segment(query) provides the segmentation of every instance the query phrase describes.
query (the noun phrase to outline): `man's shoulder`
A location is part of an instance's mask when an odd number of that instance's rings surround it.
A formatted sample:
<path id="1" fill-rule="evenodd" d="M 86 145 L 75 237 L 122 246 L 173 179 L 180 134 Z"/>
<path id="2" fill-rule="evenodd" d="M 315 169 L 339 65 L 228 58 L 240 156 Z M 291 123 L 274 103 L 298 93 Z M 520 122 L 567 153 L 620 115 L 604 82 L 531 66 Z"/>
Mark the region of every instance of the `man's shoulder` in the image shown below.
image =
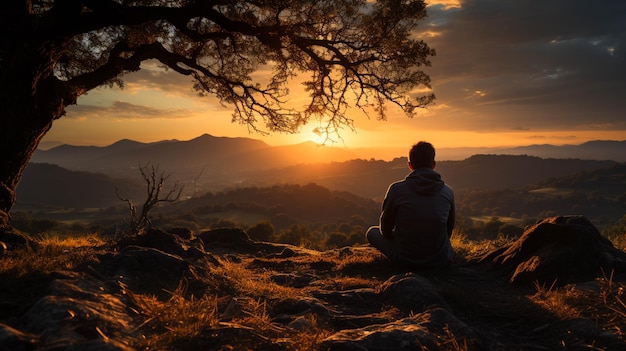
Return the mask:
<path id="1" fill-rule="evenodd" d="M 407 182 L 406 179 L 402 179 L 404 180 L 399 180 L 394 182 L 390 184 L 389 189 L 396 189 L 403 188 L 407 186 Z"/>

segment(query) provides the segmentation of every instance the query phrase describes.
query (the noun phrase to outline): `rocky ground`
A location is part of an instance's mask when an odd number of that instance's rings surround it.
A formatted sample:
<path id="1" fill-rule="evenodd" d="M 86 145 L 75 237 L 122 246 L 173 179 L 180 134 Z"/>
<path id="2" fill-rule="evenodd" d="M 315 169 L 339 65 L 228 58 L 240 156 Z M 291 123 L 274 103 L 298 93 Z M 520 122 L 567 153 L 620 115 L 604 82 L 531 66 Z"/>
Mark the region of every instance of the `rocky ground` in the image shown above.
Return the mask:
<path id="1" fill-rule="evenodd" d="M 600 236 L 596 229 L 582 217 L 552 217 L 527 230 L 521 238 L 477 256 L 467 247 L 457 247 L 460 256 L 453 266 L 442 270 L 410 271 L 393 265 L 367 245 L 320 252 L 287 245 L 251 241 L 244 232 L 230 228 L 195 234 L 183 229 L 165 231 L 154 229 L 143 235 L 105 242 L 92 238 L 84 242 L 42 244 L 30 249 L 8 249 L 0 259 L 0 350 L 364 350 L 626 350 L 626 297 L 624 291 L 626 255 Z"/>

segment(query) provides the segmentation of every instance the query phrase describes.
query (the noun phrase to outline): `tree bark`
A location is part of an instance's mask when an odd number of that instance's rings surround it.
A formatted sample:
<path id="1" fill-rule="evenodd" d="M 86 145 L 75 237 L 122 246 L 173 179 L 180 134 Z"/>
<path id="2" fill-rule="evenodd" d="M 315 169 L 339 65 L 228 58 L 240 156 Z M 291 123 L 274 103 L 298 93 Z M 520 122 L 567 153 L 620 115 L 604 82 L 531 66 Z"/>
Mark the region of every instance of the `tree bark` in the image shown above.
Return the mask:
<path id="1" fill-rule="evenodd" d="M 65 105 L 44 89 L 39 92 L 33 92 L 24 95 L 21 90 L 11 90 L 10 85 L 2 99 L 3 112 L 0 124 L 0 162 L 3 166 L 0 170 L 0 228 L 8 228 L 9 214 L 16 200 L 15 192 L 23 173 L 31 157 L 45 133 L 51 128 L 53 120 L 61 116 Z"/>
<path id="2" fill-rule="evenodd" d="M 75 103 L 77 95 L 68 92 L 66 84 L 55 77 L 53 73 L 55 54 L 60 47 L 49 42 L 36 42 L 26 33 L 19 37 L 4 43 L 0 76 L 0 86 L 2 90 L 0 97 L 0 165 L 0 222 L 0 234 L 9 230 L 10 212 L 16 200 L 16 189 L 21 179 L 24 170 L 42 138 L 51 127 L 54 120 L 62 116 L 67 105 Z"/>

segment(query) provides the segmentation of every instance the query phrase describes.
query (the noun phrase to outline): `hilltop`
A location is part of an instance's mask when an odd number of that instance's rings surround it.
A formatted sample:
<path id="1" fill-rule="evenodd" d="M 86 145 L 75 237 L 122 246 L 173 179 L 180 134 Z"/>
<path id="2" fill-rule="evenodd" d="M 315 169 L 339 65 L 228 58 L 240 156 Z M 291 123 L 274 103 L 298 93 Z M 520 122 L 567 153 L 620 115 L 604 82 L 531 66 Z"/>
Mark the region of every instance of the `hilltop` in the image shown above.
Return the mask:
<path id="1" fill-rule="evenodd" d="M 406 175 L 406 150 L 397 153 L 395 158 L 384 160 L 375 158 L 377 148 L 361 149 L 318 145 L 312 142 L 280 146 L 271 146 L 259 140 L 248 138 L 235 138 L 219 137 L 206 134 L 190 140 L 167 140 L 149 143 L 143 143 L 130 140 L 121 140 L 111 145 L 99 147 L 87 146 L 62 145 L 46 150 L 37 150 L 31 159 L 31 163 L 43 163 L 54 164 L 69 170 L 104 174 L 112 178 L 137 179 L 139 165 L 159 165 L 161 169 L 173 174 L 181 184 L 193 185 L 199 192 L 217 191 L 234 186 L 264 186 L 287 182 L 309 183 L 314 178 L 320 184 L 335 190 L 346 190 L 365 197 L 382 196 L 374 192 L 362 193 L 349 184 L 365 185 L 360 189 L 367 189 L 376 181 L 380 181 L 383 191 L 388 183 Z M 563 159 L 568 161 L 558 161 L 565 168 L 546 162 L 526 162 L 534 171 L 516 175 L 515 179 L 518 185 L 522 176 L 539 178 L 547 173 L 551 176 L 566 175 L 565 171 L 572 171 L 572 164 L 578 164 L 577 170 L 604 167 L 609 163 L 626 162 L 626 141 L 595 141 L 577 145 L 536 145 L 514 148 L 480 148 L 453 150 L 455 157 L 447 157 L 451 150 L 443 148 L 439 149 L 437 158 L 443 172 L 446 163 L 451 169 L 444 176 L 458 178 L 448 181 L 455 187 L 466 186 L 466 182 L 478 186 L 482 176 L 490 172 L 489 168 L 480 171 L 479 167 L 494 165 L 478 158 L 474 155 L 510 155 L 538 159 Z M 365 173 L 356 175 L 351 166 L 361 167 Z M 501 181 L 505 179 L 497 173 L 493 177 Z M 463 167 L 474 163 L 473 169 Z M 472 173 L 464 177 L 468 170 Z M 501 173 L 501 168 L 495 170 Z M 489 184 L 483 181 L 483 186 Z"/>
<path id="2" fill-rule="evenodd" d="M 167 232 L 155 228 L 140 236 L 126 236 L 113 240 L 92 236 L 69 239 L 44 239 L 29 249 L 11 249 L 0 257 L 0 350 L 90 350 L 94 351 L 169 350 L 408 350 L 423 349 L 434 350 L 622 350 L 626 347 L 624 290 L 626 275 L 626 253 L 616 249 L 583 217 L 552 217 L 529 228 L 520 238 L 506 242 L 471 242 L 458 235 L 453 243 L 459 259 L 450 267 L 437 270 L 409 271 L 391 264 L 369 246 L 351 246 L 322 252 L 297 246 L 250 240 L 246 233 L 237 229 L 220 229 L 197 233 L 181 228 Z"/>

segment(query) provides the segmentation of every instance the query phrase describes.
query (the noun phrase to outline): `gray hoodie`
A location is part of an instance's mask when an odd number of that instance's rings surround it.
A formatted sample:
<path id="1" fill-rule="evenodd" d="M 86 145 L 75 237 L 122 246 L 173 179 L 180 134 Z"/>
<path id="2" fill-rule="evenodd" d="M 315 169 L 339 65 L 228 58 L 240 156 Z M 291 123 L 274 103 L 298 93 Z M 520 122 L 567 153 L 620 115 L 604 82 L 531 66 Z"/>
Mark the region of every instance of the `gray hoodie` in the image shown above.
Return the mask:
<path id="1" fill-rule="evenodd" d="M 409 266 L 436 266 L 448 263 L 452 257 L 453 253 L 449 239 L 455 224 L 455 216 L 454 195 L 452 189 L 442 181 L 439 173 L 429 168 L 420 168 L 413 171 L 402 181 L 396 182 L 390 185 L 384 200 L 380 222 L 381 233 L 386 237 L 392 238 L 395 244 L 397 257 L 392 257 L 393 260 Z"/>

